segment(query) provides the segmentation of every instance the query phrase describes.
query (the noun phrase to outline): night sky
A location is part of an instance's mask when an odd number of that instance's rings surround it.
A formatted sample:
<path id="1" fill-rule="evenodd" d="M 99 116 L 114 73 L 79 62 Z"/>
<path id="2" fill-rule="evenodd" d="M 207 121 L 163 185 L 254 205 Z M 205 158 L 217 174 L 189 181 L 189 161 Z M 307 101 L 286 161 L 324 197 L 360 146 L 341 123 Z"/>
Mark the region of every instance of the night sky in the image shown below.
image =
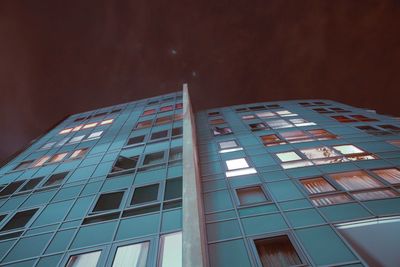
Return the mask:
<path id="1" fill-rule="evenodd" d="M 196 110 L 250 102 L 310 98 L 325 98 L 344 102 L 351 105 L 374 109 L 383 114 L 400 115 L 400 1 L 357 1 L 345 0 L 341 1 L 201 0 L 194 1 L 72 0 L 68 1 L 46 0 L 35 1 L 1 0 L 0 5 L 0 160 L 5 159 L 67 115 L 101 107 L 140 99 L 179 90 L 184 82 L 188 83 Z"/>

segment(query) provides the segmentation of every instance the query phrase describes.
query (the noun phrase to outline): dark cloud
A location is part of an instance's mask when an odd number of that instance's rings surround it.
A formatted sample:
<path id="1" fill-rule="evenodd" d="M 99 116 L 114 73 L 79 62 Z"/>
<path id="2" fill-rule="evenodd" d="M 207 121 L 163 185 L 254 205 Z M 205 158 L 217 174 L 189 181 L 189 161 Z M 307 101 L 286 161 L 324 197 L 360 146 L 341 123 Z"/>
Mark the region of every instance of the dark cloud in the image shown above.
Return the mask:
<path id="1" fill-rule="evenodd" d="M 188 82 L 196 110 L 248 102 L 308 98 L 325 98 L 341 101 L 352 105 L 372 108 L 382 113 L 399 115 L 400 55 L 400 1 L 282 1 L 229 1 L 225 0 L 179 1 L 116 1 L 94 0 L 64 2 L 51 0 L 33 1 L 4 0 L 0 4 L 0 88 L 1 92 L 0 115 L 0 158 L 6 157 L 43 132 L 66 115 L 100 107 L 138 99 L 179 90 L 183 82 Z"/>

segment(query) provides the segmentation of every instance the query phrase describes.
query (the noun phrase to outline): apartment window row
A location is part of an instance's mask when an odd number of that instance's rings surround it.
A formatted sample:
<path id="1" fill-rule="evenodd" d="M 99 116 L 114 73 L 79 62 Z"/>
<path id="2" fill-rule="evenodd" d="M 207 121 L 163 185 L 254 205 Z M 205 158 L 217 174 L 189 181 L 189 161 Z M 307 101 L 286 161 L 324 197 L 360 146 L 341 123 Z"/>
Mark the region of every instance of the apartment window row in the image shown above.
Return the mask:
<path id="1" fill-rule="evenodd" d="M 181 109 L 183 108 L 183 104 L 181 103 L 177 103 L 173 105 L 171 105 L 161 106 L 160 108 L 156 109 L 157 108 L 149 109 L 144 110 L 141 116 L 145 116 L 152 115 L 158 113 L 160 113 L 172 111 L 175 109 Z"/>
<path id="2" fill-rule="evenodd" d="M 147 142 L 159 141 L 169 139 L 169 137 L 174 138 L 182 136 L 183 132 L 183 131 L 182 127 L 175 127 L 175 128 L 158 131 L 154 131 L 150 134 L 145 134 L 133 136 L 129 138 L 126 144 L 126 146 L 130 146 L 141 145 Z"/>
<path id="3" fill-rule="evenodd" d="M 259 118 L 262 119 L 269 119 L 283 117 L 287 117 L 298 116 L 298 114 L 290 112 L 291 111 L 285 110 L 280 110 L 278 111 L 269 111 L 257 112 L 253 114 L 249 114 L 243 115 L 240 117 L 244 120 L 250 120 Z"/>
<path id="4" fill-rule="evenodd" d="M 275 154 L 279 160 L 282 168 L 287 169 L 308 166 L 325 164 L 329 164 L 352 161 L 376 159 L 377 157 L 353 145 L 339 145 L 330 147 L 325 146 L 303 149 L 298 150 L 300 151 L 290 151 L 278 153 Z"/>
<path id="5" fill-rule="evenodd" d="M 0 185 L 0 198 L 7 197 L 13 194 L 23 194 L 28 193 L 33 190 L 37 188 L 44 188 L 56 186 L 60 185 L 68 174 L 68 172 L 62 172 L 55 174 L 51 175 L 46 181 L 41 184 L 45 177 L 38 177 L 34 178 L 15 181 L 8 184 L 4 184 Z"/>
<path id="6" fill-rule="evenodd" d="M 77 149 L 71 152 L 63 152 L 57 153 L 53 155 L 46 155 L 39 158 L 35 160 L 32 160 L 24 161 L 17 165 L 13 170 L 20 170 L 28 168 L 33 168 L 55 163 L 58 163 L 65 160 L 75 160 L 81 158 L 86 155 L 87 151 L 88 153 L 88 148 L 80 148 L 82 149 Z"/>
<path id="7" fill-rule="evenodd" d="M 399 196 L 399 193 L 387 186 L 384 182 L 395 187 L 395 188 L 400 189 L 400 171 L 396 168 L 389 168 L 385 169 L 370 170 L 373 174 L 380 178 L 380 180 L 364 171 L 353 171 L 333 174 L 329 174 L 329 180 L 325 177 L 318 177 L 303 179 L 300 182 L 310 196 L 312 201 L 315 206 L 322 206 L 331 205 L 349 202 L 355 199 L 361 201 L 373 200 L 377 199 L 390 198 Z"/>
<path id="8" fill-rule="evenodd" d="M 321 101 L 314 101 L 312 102 L 299 102 L 300 105 L 304 107 L 317 106 L 326 106 L 331 105 Z"/>
<path id="9" fill-rule="evenodd" d="M 108 119 L 101 121 L 97 122 L 93 122 L 85 124 L 81 124 L 74 127 L 72 127 L 66 128 L 60 131 L 59 134 L 67 134 L 72 132 L 76 132 L 82 130 L 93 128 L 93 127 L 107 125 L 112 123 L 114 119 Z"/>
<path id="10" fill-rule="evenodd" d="M 73 121 L 76 122 L 86 120 L 88 119 L 102 117 L 102 116 L 114 114 L 119 112 L 123 109 L 121 108 L 116 108 L 110 111 L 104 111 L 97 113 L 96 113 L 92 115 L 80 117 L 77 118 Z"/>
<path id="11" fill-rule="evenodd" d="M 178 121 L 183 119 L 183 115 L 181 114 L 173 114 L 175 115 L 170 115 L 153 119 L 142 121 L 138 122 L 135 127 L 135 129 L 140 129 L 152 127 L 154 125 L 161 125 L 174 122 L 174 121 Z"/>
<path id="12" fill-rule="evenodd" d="M 171 164 L 182 161 L 182 147 L 173 147 L 172 149 L 166 150 L 138 155 L 135 150 L 126 150 L 121 152 L 114 164 L 111 171 L 111 177 L 115 174 L 125 173 L 126 171 L 130 172 L 138 167 L 140 167 L 139 171 L 162 167 L 165 163 L 169 162 Z"/>
<path id="13" fill-rule="evenodd" d="M 339 115 L 341 116 L 331 116 L 331 118 L 332 118 L 339 122 L 344 123 L 361 122 L 370 122 L 379 121 L 376 119 L 367 117 L 363 115 L 351 115 L 345 116 Z"/>
<path id="14" fill-rule="evenodd" d="M 60 147 L 64 145 L 75 144 L 80 143 L 78 142 L 90 141 L 95 140 L 101 138 L 103 131 L 98 131 L 88 134 L 80 135 L 72 137 L 67 137 L 57 142 L 49 142 L 43 145 L 40 149 L 41 150 L 50 149 L 54 147 Z"/>
<path id="15" fill-rule="evenodd" d="M 280 108 L 282 107 L 278 104 L 269 104 L 265 105 L 259 105 L 244 107 L 236 108 L 235 111 L 238 112 L 253 111 L 262 110 L 273 109 Z"/>
<path id="16" fill-rule="evenodd" d="M 261 140 L 265 146 L 273 146 L 285 144 L 290 143 L 294 143 L 307 142 L 319 140 L 319 141 L 326 140 L 336 139 L 337 136 L 324 129 L 315 129 L 313 130 L 308 130 L 302 131 L 300 130 L 284 132 L 277 134 L 264 135 L 260 136 Z"/>
<path id="17" fill-rule="evenodd" d="M 112 267 L 132 266 L 139 267 L 144 267 L 148 266 L 148 257 L 151 240 L 142 242 L 118 246 L 113 256 Z M 171 233 L 160 235 L 157 265 L 159 267 L 182 267 L 182 232 Z M 101 250 L 96 250 L 94 251 L 72 255 L 69 258 L 66 267 L 94 267 L 98 266 L 102 252 Z"/>
<path id="18" fill-rule="evenodd" d="M 167 179 L 165 182 L 161 182 L 133 187 L 132 193 L 129 197 L 126 207 L 122 207 L 122 217 L 127 217 L 145 214 L 147 213 L 160 211 L 162 205 L 163 210 L 181 207 L 182 203 L 182 177 Z M 118 218 L 121 216 L 121 207 L 126 195 L 126 189 L 118 191 L 103 193 L 99 196 L 95 204 L 83 222 L 83 224 L 87 224 L 110 220 Z"/>
<path id="19" fill-rule="evenodd" d="M 313 110 L 321 114 L 338 113 L 347 113 L 352 111 L 341 109 L 343 108 L 338 108 L 334 107 L 332 108 L 314 108 Z"/>
<path id="20" fill-rule="evenodd" d="M 396 134 L 400 133 L 400 127 L 393 125 L 385 124 L 387 125 L 377 125 L 371 126 L 367 125 L 363 126 L 359 126 L 355 127 L 365 132 L 366 133 L 376 136 L 378 136 Z"/>
<path id="21" fill-rule="evenodd" d="M 147 104 L 148 105 L 153 105 L 164 102 L 173 101 L 174 99 L 178 100 L 182 100 L 182 95 L 178 95 L 175 97 L 173 96 L 164 98 L 162 99 L 149 100 Z"/>

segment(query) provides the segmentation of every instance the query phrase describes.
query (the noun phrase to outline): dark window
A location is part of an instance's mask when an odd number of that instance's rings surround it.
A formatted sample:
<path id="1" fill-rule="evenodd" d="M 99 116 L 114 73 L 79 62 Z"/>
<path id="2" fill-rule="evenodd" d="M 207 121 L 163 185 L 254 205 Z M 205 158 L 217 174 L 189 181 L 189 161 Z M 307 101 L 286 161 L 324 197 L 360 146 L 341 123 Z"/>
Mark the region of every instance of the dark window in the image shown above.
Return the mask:
<path id="1" fill-rule="evenodd" d="M 132 145 L 136 144 L 141 143 L 144 141 L 145 137 L 145 135 L 140 135 L 142 136 L 137 136 L 129 138 L 128 143 L 127 141 L 127 145 Z"/>
<path id="2" fill-rule="evenodd" d="M 259 186 L 256 186 L 252 187 L 236 189 L 236 191 L 239 201 L 240 205 L 245 205 L 263 202 L 267 201 L 267 199 L 261 187 Z"/>
<path id="3" fill-rule="evenodd" d="M 7 223 L 1 230 L 2 231 L 3 231 L 20 228 L 24 227 L 34 215 L 38 209 L 31 209 L 33 210 L 28 210 L 17 212 Z"/>
<path id="4" fill-rule="evenodd" d="M 93 118 L 98 117 L 99 117 L 103 116 L 107 114 L 107 112 L 100 112 L 102 113 L 98 113 L 92 116 Z"/>
<path id="5" fill-rule="evenodd" d="M 313 102 L 314 105 L 321 105 L 319 106 L 329 105 L 324 102 L 318 101 L 317 102 Z"/>
<path id="6" fill-rule="evenodd" d="M 86 117 L 80 117 L 78 118 L 77 118 L 73 121 L 76 122 L 81 121 L 86 119 Z"/>
<path id="7" fill-rule="evenodd" d="M 4 215 L 0 215 L 0 221 L 1 223 L 4 219 L 5 218 L 7 217 L 7 214 L 2 214 Z"/>
<path id="8" fill-rule="evenodd" d="M 249 124 L 249 126 L 252 131 L 263 130 L 267 128 L 265 124 L 263 123 L 252 123 L 254 124 Z"/>
<path id="9" fill-rule="evenodd" d="M 31 160 L 27 161 L 24 161 L 17 165 L 17 166 L 13 169 L 16 170 L 24 169 L 30 166 L 34 161 L 35 160 Z"/>
<path id="10" fill-rule="evenodd" d="M 238 108 L 237 107 L 236 112 L 242 112 L 247 110 L 247 108 Z"/>
<path id="11" fill-rule="evenodd" d="M 248 108 L 251 110 L 262 110 L 266 108 L 263 106 L 252 106 Z"/>
<path id="12" fill-rule="evenodd" d="M 208 116 L 215 116 L 220 115 L 220 112 L 218 111 L 214 111 L 216 112 L 210 112 L 209 111 Z"/>
<path id="13" fill-rule="evenodd" d="M 113 110 L 109 113 L 111 114 L 120 112 L 122 109 L 116 109 L 114 110 Z"/>
<path id="14" fill-rule="evenodd" d="M 391 133 L 382 130 L 374 127 L 372 126 L 359 126 L 355 127 L 369 134 L 377 136 L 384 135 L 390 135 Z"/>
<path id="15" fill-rule="evenodd" d="M 112 170 L 112 172 L 113 172 L 130 169 L 135 168 L 137 164 L 139 157 L 139 156 L 128 157 L 120 156 L 119 156 Z"/>
<path id="16" fill-rule="evenodd" d="M 182 127 L 175 127 L 177 128 L 173 128 L 172 131 L 172 136 L 182 135 Z"/>
<path id="17" fill-rule="evenodd" d="M 108 210 L 118 209 L 122 200 L 122 199 L 124 192 L 112 192 L 114 193 L 109 193 L 101 194 L 93 210 L 93 212 L 107 211 Z"/>
<path id="18" fill-rule="evenodd" d="M 149 185 L 135 188 L 134 193 L 131 200 L 131 205 L 135 205 L 149 202 L 158 200 L 158 194 L 159 184 L 151 184 L 153 185 Z"/>
<path id="19" fill-rule="evenodd" d="M 333 113 L 333 111 L 328 110 L 324 108 L 317 108 L 313 109 L 313 110 L 321 114 L 328 113 Z"/>
<path id="20" fill-rule="evenodd" d="M 0 197 L 3 196 L 9 195 L 15 192 L 26 180 L 22 180 L 20 181 L 13 182 L 6 186 L 0 193 Z"/>
<path id="21" fill-rule="evenodd" d="M 170 115 L 171 116 L 166 116 L 157 118 L 155 122 L 156 125 L 160 125 L 168 123 L 171 123 L 173 121 L 174 117 Z"/>
<path id="22" fill-rule="evenodd" d="M 163 112 L 172 111 L 174 107 L 173 105 L 167 105 L 169 106 L 165 106 L 161 107 L 159 112 Z"/>
<path id="23" fill-rule="evenodd" d="M 265 106 L 269 107 L 267 108 L 273 108 L 271 109 L 277 108 L 281 108 L 281 106 L 277 104 L 270 104 Z"/>
<path id="24" fill-rule="evenodd" d="M 230 128 L 226 127 L 214 127 L 213 129 L 213 133 L 215 136 L 222 135 L 231 134 L 232 132 L 232 130 Z"/>
<path id="25" fill-rule="evenodd" d="M 331 117 L 339 122 L 344 123 L 356 122 L 356 120 L 354 119 L 349 118 L 345 116 L 333 116 Z"/>
<path id="26" fill-rule="evenodd" d="M 54 174 L 50 176 L 48 180 L 44 183 L 43 187 L 48 186 L 52 186 L 61 184 L 63 180 L 68 174 L 68 172 L 64 172 L 62 173 Z"/>
<path id="27" fill-rule="evenodd" d="M 263 267 L 283 267 L 303 264 L 302 261 L 287 235 L 283 235 L 257 240 L 255 240 L 255 243 L 259 257 Z"/>
<path id="28" fill-rule="evenodd" d="M 277 145 L 286 144 L 286 141 L 283 140 L 278 136 L 274 134 L 270 134 L 272 135 L 268 135 L 260 136 L 260 137 L 262 141 L 265 146 L 273 146 Z"/>
<path id="29" fill-rule="evenodd" d="M 159 103 L 159 100 L 152 100 L 154 101 L 150 101 L 149 100 L 148 105 L 151 105 Z"/>
<path id="30" fill-rule="evenodd" d="M 168 200 L 182 197 L 182 177 L 178 177 L 180 178 L 168 179 L 166 182 L 166 186 L 164 196 L 164 200 Z"/>
<path id="31" fill-rule="evenodd" d="M 113 213 L 109 213 L 95 216 L 91 216 L 87 218 L 85 218 L 82 224 L 89 224 L 94 223 L 111 220 L 119 218 L 119 216 L 120 212 L 115 212 Z"/>
<path id="32" fill-rule="evenodd" d="M 175 160 L 179 160 L 182 159 L 182 147 L 174 147 L 176 148 L 171 148 L 169 155 L 169 160 L 171 161 Z"/>
<path id="33" fill-rule="evenodd" d="M 151 138 L 151 140 L 157 139 L 164 138 L 168 136 L 168 130 L 162 130 L 164 131 L 160 131 L 152 133 Z"/>
<path id="34" fill-rule="evenodd" d="M 349 115 L 353 118 L 358 120 L 359 121 L 379 121 L 376 119 L 370 118 L 363 115 Z"/>
<path id="35" fill-rule="evenodd" d="M 392 131 L 394 132 L 398 132 L 400 131 L 400 127 L 399 127 L 392 125 L 377 125 L 380 127 L 386 130 Z"/>
<path id="36" fill-rule="evenodd" d="M 39 178 L 34 178 L 27 181 L 25 184 L 19 191 L 25 191 L 33 189 L 33 188 L 37 186 L 44 177 L 37 177 Z"/>
<path id="37" fill-rule="evenodd" d="M 179 103 L 175 104 L 175 109 L 182 109 L 183 107 L 183 103 Z"/>
<path id="38" fill-rule="evenodd" d="M 350 112 L 350 111 L 342 109 L 343 108 L 329 108 L 332 110 L 338 113 L 343 113 Z"/>
<path id="39" fill-rule="evenodd" d="M 143 163 L 143 165 L 145 165 L 161 163 L 164 161 L 164 151 L 160 151 L 160 152 L 151 153 L 146 155 L 145 156 Z"/>

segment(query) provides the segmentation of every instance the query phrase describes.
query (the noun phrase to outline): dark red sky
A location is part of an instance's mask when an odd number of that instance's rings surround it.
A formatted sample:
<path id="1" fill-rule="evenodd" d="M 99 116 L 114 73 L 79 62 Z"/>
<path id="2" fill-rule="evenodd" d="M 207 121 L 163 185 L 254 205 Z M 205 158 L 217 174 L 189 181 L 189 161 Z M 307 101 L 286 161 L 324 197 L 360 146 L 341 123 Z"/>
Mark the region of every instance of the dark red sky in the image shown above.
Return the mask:
<path id="1" fill-rule="evenodd" d="M 375 109 L 382 113 L 400 115 L 400 1 L 350 1 L 295 1 L 202 0 L 192 1 L 131 1 L 77 0 L 63 1 L 49 0 L 31 1 L 1 0 L 0 5 L 0 160 L 5 158 L 42 133 L 65 115 L 178 90 L 183 82 L 189 83 L 195 108 L 200 109 L 248 102 L 308 98 L 326 98 Z"/>

